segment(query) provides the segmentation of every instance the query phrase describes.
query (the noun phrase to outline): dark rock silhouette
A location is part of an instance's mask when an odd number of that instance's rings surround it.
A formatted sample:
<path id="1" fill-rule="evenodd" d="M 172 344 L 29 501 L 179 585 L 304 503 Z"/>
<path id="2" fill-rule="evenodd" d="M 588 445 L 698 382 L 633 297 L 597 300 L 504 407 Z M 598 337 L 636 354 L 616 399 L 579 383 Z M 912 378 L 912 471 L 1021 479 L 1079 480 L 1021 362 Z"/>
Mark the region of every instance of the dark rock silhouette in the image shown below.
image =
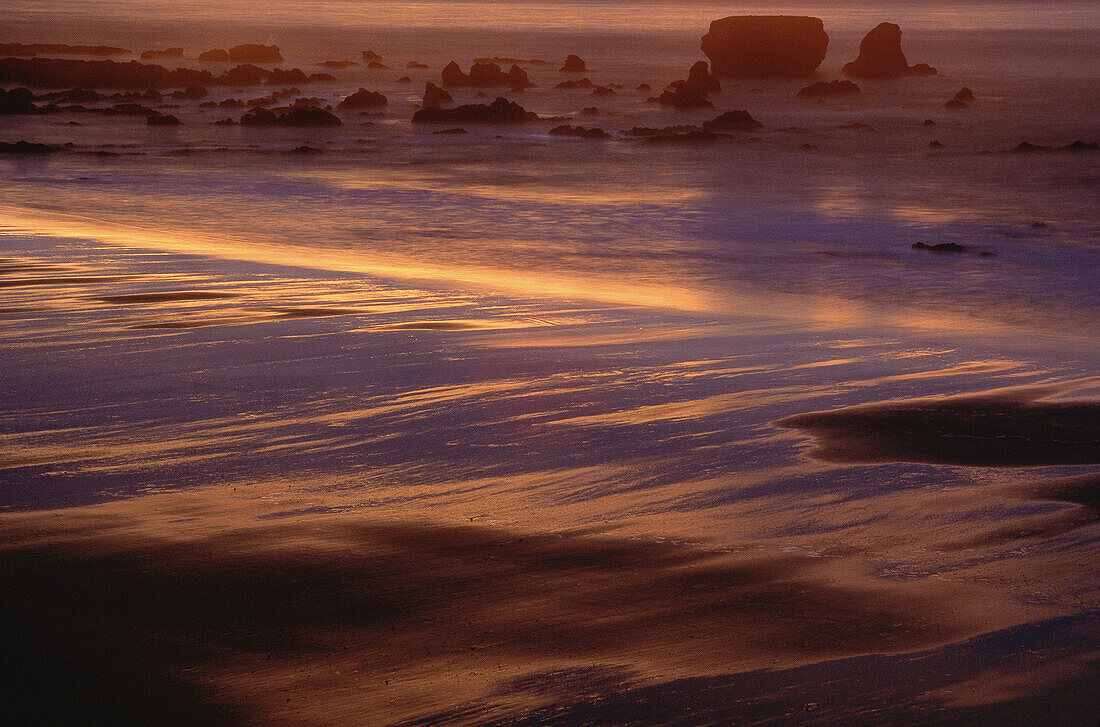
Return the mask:
<path id="1" fill-rule="evenodd" d="M 428 69 L 429 67 L 428 65 L 415 61 L 410 61 L 406 66 L 407 69 Z"/>
<path id="2" fill-rule="evenodd" d="M 135 103 L 123 103 L 115 104 L 112 108 L 113 112 L 120 115 L 135 116 L 146 116 L 156 115 L 157 113 L 154 109 Z"/>
<path id="3" fill-rule="evenodd" d="M 579 57 L 573 54 L 569 54 L 564 63 L 559 70 L 560 72 L 577 73 L 583 73 L 587 70 L 585 61 Z"/>
<path id="4" fill-rule="evenodd" d="M 597 127 L 591 128 L 585 128 L 580 126 L 562 125 L 549 130 L 549 134 L 559 136 L 568 136 L 589 139 L 603 139 L 610 138 L 610 134 L 603 130 Z"/>
<path id="5" fill-rule="evenodd" d="M 842 69 L 844 74 L 852 77 L 878 79 L 897 78 L 915 75 L 936 75 L 936 70 L 926 64 L 910 66 L 901 48 L 902 31 L 898 25 L 891 23 L 881 23 L 870 31 L 861 41 L 859 54 L 856 60 L 844 65 Z"/>
<path id="6" fill-rule="evenodd" d="M 924 243 L 919 242 L 912 245 L 912 249 L 923 250 L 938 253 L 960 253 L 965 251 L 967 247 L 954 243 L 942 243 L 930 246 Z"/>
<path id="7" fill-rule="evenodd" d="M 624 136 L 641 137 L 665 136 L 703 131 L 700 126 L 690 125 L 676 125 L 659 128 L 634 126 L 630 129 L 621 131 Z"/>
<path id="8" fill-rule="evenodd" d="M 469 74 L 464 73 L 456 63 L 451 62 L 443 70 L 441 76 L 444 88 L 459 88 L 463 87 L 488 88 L 506 86 L 513 89 L 525 89 L 534 85 L 529 79 L 525 71 L 514 63 L 506 74 L 496 63 L 473 63 Z"/>
<path id="9" fill-rule="evenodd" d="M 435 135 L 459 135 L 468 133 L 465 129 L 461 128 L 451 128 L 449 129 L 440 130 L 432 132 L 434 136 Z"/>
<path id="10" fill-rule="evenodd" d="M 855 95 L 861 92 L 859 86 L 852 81 L 844 80 L 829 81 L 831 82 L 822 81 L 814 83 L 799 90 L 797 95 L 803 97 L 825 97 L 851 95 Z"/>
<path id="11" fill-rule="evenodd" d="M 132 51 L 121 47 L 39 43 L 5 43 L 0 45 L 0 56 L 29 57 L 40 55 L 84 55 L 106 57 L 114 55 L 127 55 Z"/>
<path id="12" fill-rule="evenodd" d="M 703 129 L 712 132 L 739 131 L 749 131 L 761 128 L 763 125 L 744 110 L 731 110 L 721 114 L 714 119 L 703 124 Z"/>
<path id="13" fill-rule="evenodd" d="M 700 108 L 713 108 L 713 103 L 693 89 L 684 81 L 675 81 L 655 99 L 659 104 L 682 110 Z"/>
<path id="14" fill-rule="evenodd" d="M 962 87 L 955 95 L 953 99 L 966 103 L 970 103 L 976 101 L 975 95 L 971 89 L 967 87 Z"/>
<path id="15" fill-rule="evenodd" d="M 585 88 L 592 88 L 596 86 L 589 78 L 583 78 L 579 79 L 573 79 L 561 82 L 552 87 L 556 90 L 571 90 Z"/>
<path id="16" fill-rule="evenodd" d="M 367 68 L 373 70 L 380 70 L 387 69 L 390 67 L 379 61 L 371 61 L 367 64 Z"/>
<path id="17" fill-rule="evenodd" d="M 240 63 L 280 63 L 284 60 L 277 45 L 267 46 L 256 44 L 242 44 L 228 49 L 229 61 Z"/>
<path id="18" fill-rule="evenodd" d="M 923 126 L 927 127 L 931 127 L 936 126 L 936 122 L 934 120 L 930 119 L 925 119 L 923 122 Z"/>
<path id="19" fill-rule="evenodd" d="M 684 144 L 707 143 L 717 141 L 720 137 L 712 132 L 704 130 L 694 130 L 681 133 L 662 134 L 649 136 L 645 138 L 646 143 L 661 144 Z"/>
<path id="20" fill-rule="evenodd" d="M 956 98 L 952 98 L 945 103 L 944 106 L 945 109 L 960 110 L 968 108 L 968 104 Z"/>
<path id="21" fill-rule="evenodd" d="M 936 140 L 932 140 L 929 144 L 930 148 L 937 149 L 941 149 L 946 147 L 940 141 Z"/>
<path id="22" fill-rule="evenodd" d="M 616 95 L 615 89 L 605 86 L 595 86 L 589 95 L 593 97 L 607 97 Z"/>
<path id="23" fill-rule="evenodd" d="M 1057 147 L 1031 144 L 1025 140 L 1009 151 L 1015 153 L 1023 153 L 1052 152 L 1056 151 L 1063 152 L 1091 152 L 1100 151 L 1100 142 L 1086 142 L 1078 140 L 1061 147 Z"/>
<path id="24" fill-rule="evenodd" d="M 228 51 L 221 49 L 214 49 L 200 53 L 197 57 L 197 60 L 201 62 L 230 62 L 230 57 Z"/>
<path id="25" fill-rule="evenodd" d="M 432 106 L 423 108 L 414 113 L 412 119 L 413 123 L 473 123 L 496 124 L 513 124 L 538 120 L 537 114 L 526 110 L 521 106 L 499 96 L 492 104 L 468 104 L 449 109 Z"/>
<path id="26" fill-rule="evenodd" d="M 687 86 L 700 95 L 705 97 L 710 93 L 721 93 L 721 86 L 718 78 L 711 73 L 707 63 L 704 61 L 697 61 L 689 70 L 686 82 Z"/>
<path id="27" fill-rule="evenodd" d="M 171 98 L 186 100 L 199 100 L 206 97 L 208 93 L 207 89 L 202 86 L 189 86 L 182 90 L 176 91 L 171 94 Z"/>
<path id="28" fill-rule="evenodd" d="M 643 83 L 638 86 L 635 90 L 642 92 L 648 92 L 652 90 L 652 88 L 649 84 Z"/>
<path id="29" fill-rule="evenodd" d="M 518 58 L 493 56 L 494 57 L 485 57 L 475 58 L 473 62 L 478 63 L 515 64 L 522 65 L 550 65 L 547 61 L 536 59 L 522 59 Z"/>
<path id="30" fill-rule="evenodd" d="M 388 103 L 388 99 L 383 94 L 360 87 L 357 91 L 349 95 L 337 104 L 337 109 L 363 109 L 385 107 Z"/>
<path id="31" fill-rule="evenodd" d="M 140 60 L 175 59 L 182 58 L 184 53 L 184 48 L 180 47 L 174 47 L 161 50 L 148 50 L 140 54 Z"/>
<path id="32" fill-rule="evenodd" d="M 57 153 L 65 150 L 66 146 L 35 143 L 28 142 L 23 139 L 14 143 L 6 143 L 0 142 L 0 154 L 21 155 L 33 155 Z"/>
<path id="33" fill-rule="evenodd" d="M 155 113 L 155 114 L 148 116 L 146 120 L 147 125 L 154 126 L 177 126 L 181 124 L 181 122 L 176 116 L 169 114 L 163 114 Z"/>
<path id="34" fill-rule="evenodd" d="M 232 126 L 237 125 L 237 122 L 232 119 L 227 117 L 213 122 L 213 125 L 218 126 Z"/>
<path id="35" fill-rule="evenodd" d="M 583 107 L 579 114 L 586 115 L 599 115 L 600 111 L 597 107 Z"/>
<path id="36" fill-rule="evenodd" d="M 16 88 L 9 91 L 0 88 L 0 115 L 18 115 L 35 114 L 40 110 L 34 103 L 34 94 L 27 88 Z"/>
<path id="37" fill-rule="evenodd" d="M 407 76 L 403 76 L 397 79 L 396 79 L 395 83 L 412 83 L 412 81 L 411 77 Z"/>
<path id="38" fill-rule="evenodd" d="M 370 50 L 366 50 L 361 53 L 362 60 L 365 61 L 381 62 L 384 58 L 379 54 Z"/>
<path id="39" fill-rule="evenodd" d="M 453 103 L 453 98 L 447 91 L 431 82 L 426 82 L 425 89 L 422 105 L 424 107 L 440 107 L 444 105 Z"/>
<path id="40" fill-rule="evenodd" d="M 329 60 L 318 64 L 320 67 L 339 70 L 357 66 L 359 65 L 357 62 L 349 60 Z"/>
<path id="41" fill-rule="evenodd" d="M 283 126 L 290 127 L 322 127 L 337 126 L 341 124 L 339 118 L 326 110 L 312 106 L 302 105 L 277 113 L 271 109 L 257 108 L 242 116 L 240 122 L 242 126 L 263 127 Z"/>
<path id="42" fill-rule="evenodd" d="M 798 77 L 811 75 L 825 57 L 829 39 L 819 18 L 799 16 L 733 16 L 711 22 L 708 33 L 702 37 L 701 49 L 710 59 L 713 73 L 720 76 Z"/>
<path id="43" fill-rule="evenodd" d="M 95 88 L 140 89 L 259 85 L 265 82 L 271 84 L 288 84 L 336 80 L 332 75 L 320 73 L 307 75 L 299 69 L 267 70 L 251 64 L 238 65 L 215 77 L 211 72 L 185 68 L 170 70 L 158 65 L 116 61 L 33 58 L 5 58 L 0 61 L 0 83 L 19 83 L 42 88 Z"/>

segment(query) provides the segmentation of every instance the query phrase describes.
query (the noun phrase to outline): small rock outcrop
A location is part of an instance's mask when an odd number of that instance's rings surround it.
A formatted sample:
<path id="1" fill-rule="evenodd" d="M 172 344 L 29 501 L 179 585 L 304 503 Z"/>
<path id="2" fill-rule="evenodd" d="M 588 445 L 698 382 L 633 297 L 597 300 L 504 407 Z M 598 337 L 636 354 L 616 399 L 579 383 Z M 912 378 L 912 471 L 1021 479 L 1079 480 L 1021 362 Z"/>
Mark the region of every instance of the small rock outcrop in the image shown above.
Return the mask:
<path id="1" fill-rule="evenodd" d="M 578 79 L 573 79 L 561 82 L 552 87 L 556 90 L 571 90 L 596 87 L 595 85 L 588 77 Z"/>
<path id="2" fill-rule="evenodd" d="M 587 69 L 585 61 L 576 55 L 570 53 L 563 64 L 559 69 L 560 72 L 573 73 L 581 73 L 586 72 Z"/>
<path id="3" fill-rule="evenodd" d="M 414 113 L 412 119 L 413 123 L 475 123 L 504 125 L 521 123 L 538 120 L 538 116 L 519 105 L 499 96 L 492 104 L 470 104 L 448 109 L 432 106 L 423 108 Z"/>
<path id="4" fill-rule="evenodd" d="M 214 49 L 200 53 L 197 57 L 197 60 L 203 62 L 230 62 L 230 59 L 228 51 L 221 49 Z"/>
<path id="5" fill-rule="evenodd" d="M 276 45 L 267 46 L 256 44 L 242 44 L 228 49 L 228 56 L 230 61 L 240 63 L 279 63 L 285 61 Z"/>
<path id="6" fill-rule="evenodd" d="M 33 92 L 25 88 L 15 88 L 9 91 L 0 88 L 0 115 L 21 115 L 37 113 L 39 109 L 33 102 L 35 98 Z"/>
<path id="7" fill-rule="evenodd" d="M 0 154 L 23 155 L 29 155 L 48 154 L 60 152 L 65 150 L 65 146 L 27 142 L 24 139 L 13 143 L 6 143 L 0 142 Z"/>
<path id="8" fill-rule="evenodd" d="M 700 95 L 705 97 L 710 93 L 721 93 L 721 86 L 718 78 L 711 73 L 710 69 L 705 61 L 699 61 L 692 65 L 689 70 L 686 82 L 687 86 Z"/>
<path id="9" fill-rule="evenodd" d="M 712 132 L 750 131 L 762 128 L 763 125 L 744 110 L 731 110 L 721 114 L 714 119 L 703 124 L 703 129 Z"/>
<path id="10" fill-rule="evenodd" d="M 563 125 L 551 129 L 549 132 L 550 135 L 575 137 L 589 139 L 603 139 L 610 138 L 610 134 L 603 130 L 597 127 L 587 128 L 580 126 Z"/>
<path id="11" fill-rule="evenodd" d="M 801 16 L 733 16 L 713 21 L 708 32 L 702 39 L 701 48 L 710 60 L 713 73 L 719 76 L 777 77 L 799 77 L 812 75 L 826 55 L 829 39 L 820 18 Z"/>
<path id="12" fill-rule="evenodd" d="M 371 50 L 364 50 L 361 54 L 362 60 L 366 62 L 382 62 L 383 58 L 381 55 Z"/>
<path id="13" fill-rule="evenodd" d="M 683 110 L 702 108 L 713 108 L 713 103 L 693 89 L 684 81 L 675 81 L 654 100 L 661 105 Z"/>
<path id="14" fill-rule="evenodd" d="M 503 72 L 499 65 L 491 62 L 481 63 L 475 62 L 471 67 L 469 74 L 463 72 L 456 62 L 451 61 L 443 70 L 441 74 L 443 88 L 460 88 L 464 87 L 481 88 L 491 88 L 505 86 L 512 89 L 525 89 L 533 86 L 525 71 L 517 65 L 513 64 L 507 73 Z"/>
<path id="15" fill-rule="evenodd" d="M 350 110 L 359 109 L 365 109 L 385 107 L 388 103 L 388 99 L 383 94 L 360 87 L 357 91 L 349 95 L 337 104 L 337 109 L 346 109 Z"/>
<path id="16" fill-rule="evenodd" d="M 406 65 L 406 69 L 428 69 L 429 67 L 428 65 L 420 62 L 415 61 L 411 61 Z"/>
<path id="17" fill-rule="evenodd" d="M 826 97 L 852 95 L 860 94 L 861 91 L 858 85 L 851 81 L 845 80 L 836 80 L 831 82 L 822 81 L 814 83 L 799 90 L 797 95 L 801 97 Z"/>
<path id="18" fill-rule="evenodd" d="M 447 104 L 453 103 L 453 98 L 449 92 L 431 82 L 426 82 L 422 106 L 425 107 L 441 107 Z"/>
<path id="19" fill-rule="evenodd" d="M 856 60 L 844 65 L 842 70 L 845 75 L 858 78 L 880 79 L 897 78 L 908 76 L 936 75 L 936 70 L 926 64 L 910 66 L 901 48 L 902 31 L 898 25 L 891 23 L 881 23 L 870 31 L 861 41 L 859 54 Z"/>
<path id="20" fill-rule="evenodd" d="M 324 127 L 337 126 L 341 124 L 340 119 L 328 111 L 314 106 L 303 105 L 287 109 L 279 113 L 273 110 L 261 108 L 256 108 L 242 116 L 240 122 L 241 126 L 262 127 L 284 126 L 289 127 Z"/>
<path id="21" fill-rule="evenodd" d="M 182 123 L 176 116 L 169 114 L 158 114 L 149 115 L 146 120 L 147 125 L 152 126 L 160 126 L 164 127 L 173 126 L 178 126 Z"/>
<path id="22" fill-rule="evenodd" d="M 976 101 L 976 97 L 972 90 L 968 87 L 963 87 L 955 94 L 954 99 L 967 103 Z"/>

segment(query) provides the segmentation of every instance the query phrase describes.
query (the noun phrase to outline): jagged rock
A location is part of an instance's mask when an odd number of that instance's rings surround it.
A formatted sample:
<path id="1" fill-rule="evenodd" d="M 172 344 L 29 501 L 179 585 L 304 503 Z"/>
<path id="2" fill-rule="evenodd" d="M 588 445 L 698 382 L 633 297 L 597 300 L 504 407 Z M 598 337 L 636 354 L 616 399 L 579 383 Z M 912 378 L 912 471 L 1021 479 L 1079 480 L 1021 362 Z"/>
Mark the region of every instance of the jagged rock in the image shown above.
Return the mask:
<path id="1" fill-rule="evenodd" d="M 9 91 L 0 88 L 0 115 L 24 115 L 37 113 L 39 109 L 33 102 L 35 98 L 33 92 L 25 88 L 16 88 Z"/>
<path id="2" fill-rule="evenodd" d="M 212 122 L 214 126 L 233 126 L 238 123 L 229 117 Z"/>
<path id="3" fill-rule="evenodd" d="M 207 96 L 208 92 L 206 88 L 202 86 L 189 86 L 184 89 L 179 91 L 176 91 L 171 94 L 172 98 L 186 100 L 199 100 Z"/>
<path id="4" fill-rule="evenodd" d="M 262 108 L 255 108 L 240 119 L 241 126 L 264 127 L 278 126 L 297 127 L 320 127 L 337 126 L 341 124 L 339 118 L 325 110 L 314 106 L 303 105 L 297 106 L 278 114 L 271 110 Z"/>
<path id="5" fill-rule="evenodd" d="M 561 82 L 552 87 L 556 90 L 571 90 L 585 88 L 592 88 L 596 85 L 589 79 L 585 78 L 573 79 Z"/>
<path id="6" fill-rule="evenodd" d="M 390 67 L 379 61 L 370 61 L 367 65 L 367 69 L 378 70 L 388 69 Z"/>
<path id="7" fill-rule="evenodd" d="M 591 128 L 586 128 L 579 126 L 564 125 L 553 128 L 549 132 L 551 135 L 576 137 L 588 139 L 605 139 L 611 136 L 605 131 L 597 127 Z"/>
<path id="8" fill-rule="evenodd" d="M 718 78 L 711 73 L 707 63 L 704 61 L 699 61 L 692 65 L 689 71 L 686 82 L 687 86 L 701 96 L 705 97 L 710 93 L 717 93 L 721 92 L 721 86 Z"/>
<path id="9" fill-rule="evenodd" d="M 148 116 L 146 120 L 147 125 L 154 126 L 176 126 L 181 125 L 181 121 L 176 116 L 169 114 L 157 114 Z"/>
<path id="10" fill-rule="evenodd" d="M 830 82 L 822 81 L 814 83 L 799 90 L 797 95 L 801 97 L 826 97 L 850 95 L 855 95 L 861 92 L 859 86 L 852 81 L 844 80 L 835 80 Z"/>
<path id="11" fill-rule="evenodd" d="M 660 96 L 656 98 L 656 102 L 662 105 L 684 110 L 698 108 L 713 108 L 713 103 L 687 85 L 686 81 L 674 81 Z"/>
<path id="12" fill-rule="evenodd" d="M 976 98 L 972 90 L 967 87 L 962 87 L 955 95 L 953 99 L 964 103 L 968 103 L 976 101 Z"/>
<path id="13" fill-rule="evenodd" d="M 595 86 L 589 95 L 593 97 L 607 97 L 616 95 L 615 90 L 609 87 L 603 86 Z"/>
<path id="14" fill-rule="evenodd" d="M 748 131 L 760 129 L 763 125 L 750 115 L 746 110 L 731 110 L 721 114 L 714 119 L 703 124 L 703 129 L 711 132 L 738 131 Z"/>
<path id="15" fill-rule="evenodd" d="M 447 88 L 459 88 L 463 87 L 488 88 L 506 86 L 513 89 L 521 89 L 528 88 L 534 85 L 529 79 L 525 71 L 517 65 L 513 64 L 507 73 L 503 72 L 498 64 L 490 62 L 473 64 L 469 74 L 464 73 L 456 63 L 451 62 L 443 70 L 441 75 L 443 86 Z"/>
<path id="16" fill-rule="evenodd" d="M 370 50 L 362 51 L 361 56 L 363 61 L 368 61 L 381 62 L 384 58 L 379 54 Z"/>
<path id="17" fill-rule="evenodd" d="M 243 44 L 229 48 L 228 55 L 230 61 L 240 63 L 280 63 L 284 61 L 278 47 L 274 45 L 268 46 L 256 44 Z"/>
<path id="18" fill-rule="evenodd" d="M 360 87 L 357 91 L 345 98 L 337 104 L 337 109 L 362 109 L 382 107 L 388 105 L 388 100 L 383 94 Z"/>
<path id="19" fill-rule="evenodd" d="M 708 33 L 702 37 L 701 49 L 710 59 L 713 73 L 720 76 L 796 77 L 811 75 L 825 57 L 829 39 L 819 18 L 799 16 L 733 16 L 711 22 Z"/>
<path id="20" fill-rule="evenodd" d="M 424 107 L 440 107 L 444 105 L 453 103 L 453 98 L 447 91 L 431 82 L 426 82 L 425 89 L 422 105 Z"/>
<path id="21" fill-rule="evenodd" d="M 964 102 L 956 98 L 952 98 L 945 103 L 944 106 L 945 109 L 960 110 L 968 108 L 968 105 Z"/>
<path id="22" fill-rule="evenodd" d="M 910 66 L 901 48 L 902 31 L 898 25 L 891 23 L 881 23 L 870 31 L 861 41 L 859 54 L 856 60 L 844 65 L 842 69 L 844 74 L 852 77 L 877 79 L 894 78 L 915 75 L 935 75 L 937 71 L 926 64 Z"/>
<path id="23" fill-rule="evenodd" d="M 452 61 L 442 69 L 441 75 L 443 88 L 456 88 L 468 86 L 469 82 L 469 78 L 461 69 L 456 62 Z"/>
<path id="24" fill-rule="evenodd" d="M 180 47 L 174 47 L 161 50 L 148 50 L 140 54 L 140 60 L 146 60 L 175 59 L 182 58 L 184 53 L 184 48 Z"/>
<path id="25" fill-rule="evenodd" d="M 432 106 L 425 107 L 414 113 L 412 119 L 413 123 L 467 123 L 512 124 L 538 120 L 536 113 L 529 112 L 519 105 L 499 96 L 492 104 L 468 104 L 449 109 Z"/>
<path id="26" fill-rule="evenodd" d="M 228 51 L 221 49 L 213 49 L 208 51 L 203 52 L 198 55 L 197 60 L 203 62 L 230 62 L 230 57 Z"/>
<path id="27" fill-rule="evenodd" d="M 560 72 L 577 73 L 583 73 L 587 70 L 585 61 L 579 57 L 573 54 L 569 54 L 564 63 L 559 70 Z"/>

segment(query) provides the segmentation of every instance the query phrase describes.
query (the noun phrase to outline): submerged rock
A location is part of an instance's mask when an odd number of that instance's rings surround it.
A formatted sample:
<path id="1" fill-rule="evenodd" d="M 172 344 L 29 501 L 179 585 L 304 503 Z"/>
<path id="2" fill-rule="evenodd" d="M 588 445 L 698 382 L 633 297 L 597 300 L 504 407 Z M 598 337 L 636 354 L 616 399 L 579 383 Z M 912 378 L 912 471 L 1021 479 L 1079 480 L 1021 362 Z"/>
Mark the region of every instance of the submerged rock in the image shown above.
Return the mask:
<path id="1" fill-rule="evenodd" d="M 570 53 L 559 70 L 560 72 L 577 73 L 581 73 L 586 72 L 587 69 L 585 61 L 576 55 Z"/>
<path id="2" fill-rule="evenodd" d="M 549 134 L 559 136 L 568 136 L 589 139 L 605 139 L 611 136 L 605 131 L 597 127 L 587 129 L 581 126 L 562 125 L 549 130 Z"/>
<path id="3" fill-rule="evenodd" d="M 851 81 L 845 80 L 836 80 L 828 82 L 822 81 L 814 83 L 799 90 L 797 95 L 803 97 L 828 97 L 860 94 L 861 91 L 858 85 Z"/>
<path id="4" fill-rule="evenodd" d="M 930 246 L 924 243 L 919 242 L 912 245 L 912 249 L 923 250 L 938 253 L 960 253 L 966 250 L 965 246 L 954 243 L 942 243 Z"/>
<path id="5" fill-rule="evenodd" d="M 731 110 L 721 114 L 714 119 L 703 124 L 703 129 L 711 132 L 728 131 L 748 131 L 760 129 L 763 125 L 750 115 L 746 110 Z"/>
<path id="6" fill-rule="evenodd" d="M 936 70 L 926 64 L 909 65 L 901 47 L 902 32 L 898 25 L 891 23 L 881 23 L 873 29 L 862 39 L 857 59 L 843 66 L 842 70 L 845 75 L 860 78 L 884 79 L 918 75 L 936 75 Z"/>
<path id="7" fill-rule="evenodd" d="M 710 59 L 713 73 L 723 76 L 798 77 L 811 75 L 825 57 L 829 39 L 819 18 L 800 16 L 733 16 L 713 21 L 707 34 L 702 37 L 701 49 Z"/>
<path id="8" fill-rule="evenodd" d="M 360 109 L 384 107 L 388 104 L 388 99 L 383 94 L 360 87 L 358 90 L 345 98 L 337 104 L 337 109 Z"/>
<path id="9" fill-rule="evenodd" d="M 423 63 L 415 61 L 411 61 L 406 65 L 406 69 L 427 69 L 430 67 Z"/>
<path id="10" fill-rule="evenodd" d="M 181 125 L 182 122 L 175 116 L 170 114 L 156 114 L 148 116 L 146 122 L 150 126 L 176 126 Z"/>
<path id="11" fill-rule="evenodd" d="M 413 123 L 473 123 L 496 124 L 514 124 L 537 120 L 538 116 L 519 105 L 499 96 L 492 104 L 468 104 L 449 109 L 432 106 L 423 108 L 414 113 L 412 119 Z"/>

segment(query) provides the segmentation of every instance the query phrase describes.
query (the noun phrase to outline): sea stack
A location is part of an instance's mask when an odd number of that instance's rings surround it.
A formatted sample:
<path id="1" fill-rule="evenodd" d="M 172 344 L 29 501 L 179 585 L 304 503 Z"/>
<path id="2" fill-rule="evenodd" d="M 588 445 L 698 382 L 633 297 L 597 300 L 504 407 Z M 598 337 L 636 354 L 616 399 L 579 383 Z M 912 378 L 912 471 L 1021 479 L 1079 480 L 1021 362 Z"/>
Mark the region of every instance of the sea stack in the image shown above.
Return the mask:
<path id="1" fill-rule="evenodd" d="M 802 77 L 812 75 L 826 55 L 829 39 L 820 18 L 802 16 L 732 16 L 712 22 L 707 34 L 702 37 L 701 50 L 710 58 L 712 72 L 719 76 L 777 77 Z"/>
<path id="2" fill-rule="evenodd" d="M 910 66 L 901 48 L 901 30 L 898 25 L 891 23 L 881 23 L 870 31 L 861 41 L 859 54 L 856 60 L 844 65 L 842 70 L 845 75 L 858 78 L 884 79 L 918 75 L 936 75 L 936 69 L 924 63 Z"/>

